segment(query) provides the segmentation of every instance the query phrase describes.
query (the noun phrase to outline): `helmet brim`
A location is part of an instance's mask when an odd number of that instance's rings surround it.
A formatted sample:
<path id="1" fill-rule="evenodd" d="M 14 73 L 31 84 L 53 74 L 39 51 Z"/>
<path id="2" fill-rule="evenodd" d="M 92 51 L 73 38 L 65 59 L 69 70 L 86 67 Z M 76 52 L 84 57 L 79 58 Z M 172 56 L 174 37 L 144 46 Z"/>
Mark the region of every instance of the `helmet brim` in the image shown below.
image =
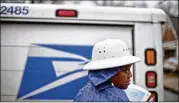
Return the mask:
<path id="1" fill-rule="evenodd" d="M 126 56 L 118 58 L 116 57 L 112 58 L 103 60 L 100 60 L 92 61 L 88 63 L 84 66 L 83 70 L 97 70 L 111 68 L 115 67 L 122 66 L 135 63 L 141 61 L 141 59 L 135 56 Z"/>

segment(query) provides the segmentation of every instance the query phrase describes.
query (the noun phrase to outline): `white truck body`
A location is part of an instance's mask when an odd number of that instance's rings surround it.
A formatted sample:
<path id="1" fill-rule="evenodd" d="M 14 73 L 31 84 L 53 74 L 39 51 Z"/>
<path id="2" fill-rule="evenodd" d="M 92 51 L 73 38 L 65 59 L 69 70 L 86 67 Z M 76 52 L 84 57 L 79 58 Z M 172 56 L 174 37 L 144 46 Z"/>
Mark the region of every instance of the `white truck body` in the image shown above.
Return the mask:
<path id="1" fill-rule="evenodd" d="M 150 91 L 155 91 L 158 95 L 158 101 L 164 101 L 163 71 L 162 34 L 162 25 L 166 20 L 165 14 L 162 10 L 158 9 L 127 8 L 115 7 L 84 7 L 61 5 L 35 4 L 21 4 L 1 3 L 1 101 L 72 101 L 78 90 L 88 82 L 87 72 L 81 70 L 86 62 L 90 61 L 91 58 L 92 48 L 95 43 L 102 40 L 110 38 L 118 38 L 126 42 L 129 47 L 132 54 L 141 58 L 141 62 L 135 64 L 132 68 L 133 77 L 131 82 L 142 87 Z M 147 65 L 145 62 L 145 50 L 152 47 L 156 52 L 156 65 Z M 156 87 L 150 88 L 146 86 L 146 73 L 151 70 L 157 74 L 156 81 Z M 74 10 L 78 13 L 77 17 L 56 17 L 56 11 L 56 10 Z"/>

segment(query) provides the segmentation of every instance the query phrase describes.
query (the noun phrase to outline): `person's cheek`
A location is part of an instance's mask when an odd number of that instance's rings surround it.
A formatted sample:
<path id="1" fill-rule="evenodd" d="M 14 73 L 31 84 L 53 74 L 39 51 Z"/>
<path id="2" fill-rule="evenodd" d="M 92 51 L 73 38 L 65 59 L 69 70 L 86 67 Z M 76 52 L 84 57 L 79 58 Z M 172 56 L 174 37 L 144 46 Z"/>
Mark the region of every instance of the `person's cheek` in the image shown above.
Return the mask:
<path id="1" fill-rule="evenodd" d="M 126 89 L 128 86 L 127 82 L 128 84 L 128 79 L 126 74 L 125 73 L 124 77 L 123 81 L 124 80 L 123 82 Z"/>
<path id="2" fill-rule="evenodd" d="M 125 75 L 123 73 L 122 80 L 122 84 L 125 89 L 126 85 L 126 81 L 127 83 L 126 79 L 127 79 Z"/>
<path id="3" fill-rule="evenodd" d="M 127 77 L 125 73 L 123 75 L 123 83 L 126 83 L 127 81 Z"/>

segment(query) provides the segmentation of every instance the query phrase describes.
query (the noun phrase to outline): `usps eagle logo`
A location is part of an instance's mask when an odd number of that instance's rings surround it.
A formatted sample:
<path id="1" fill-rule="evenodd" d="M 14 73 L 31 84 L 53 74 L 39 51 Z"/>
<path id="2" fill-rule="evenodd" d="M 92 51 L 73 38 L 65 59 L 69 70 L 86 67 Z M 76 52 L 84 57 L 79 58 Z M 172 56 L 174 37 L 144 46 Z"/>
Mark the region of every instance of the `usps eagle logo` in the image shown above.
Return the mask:
<path id="1" fill-rule="evenodd" d="M 92 46 L 71 45 L 67 45 L 45 44 L 31 44 L 29 48 L 28 54 L 23 75 L 18 94 L 17 99 L 22 100 L 73 100 L 78 92 L 80 88 L 82 88 L 88 81 L 87 72 L 82 70 L 83 66 L 91 59 Z"/>

